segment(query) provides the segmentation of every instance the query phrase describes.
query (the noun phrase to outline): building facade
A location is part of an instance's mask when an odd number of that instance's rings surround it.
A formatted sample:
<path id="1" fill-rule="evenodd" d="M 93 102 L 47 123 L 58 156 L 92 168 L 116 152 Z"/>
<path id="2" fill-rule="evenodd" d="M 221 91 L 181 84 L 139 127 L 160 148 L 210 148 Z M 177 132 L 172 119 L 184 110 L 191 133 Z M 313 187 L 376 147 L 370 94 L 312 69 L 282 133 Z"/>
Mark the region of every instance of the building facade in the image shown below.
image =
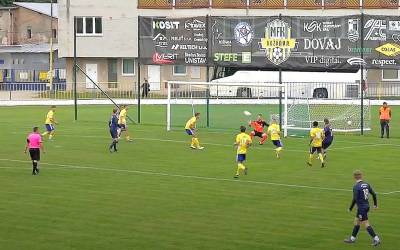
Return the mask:
<path id="1" fill-rule="evenodd" d="M 308 1 L 284 0 L 264 1 L 254 0 L 242 1 L 206 0 L 202 1 L 174 0 L 125 0 L 113 1 L 99 0 L 95 1 L 87 0 L 59 0 L 59 6 L 60 56 L 67 59 L 67 82 L 72 82 L 73 78 L 74 34 L 74 17 L 76 17 L 77 29 L 77 54 L 79 67 L 94 80 L 100 83 L 103 89 L 136 89 L 147 78 L 152 92 L 165 92 L 165 82 L 169 80 L 190 81 L 207 81 L 207 71 L 205 67 L 177 65 L 141 65 L 139 70 L 137 60 L 139 54 L 138 47 L 138 16 L 145 16 L 188 17 L 195 16 L 276 16 L 280 14 L 292 16 L 334 16 L 364 14 L 400 16 L 399 2 L 391 0 L 383 1 L 364 0 L 340 1 L 331 0 L 319 1 Z M 400 82 L 400 73 L 396 70 L 369 70 L 367 76 L 368 82 L 381 84 L 387 82 L 391 84 Z M 81 89 L 94 87 L 83 74 L 79 74 L 77 80 Z M 138 77 L 140 69 L 140 80 Z"/>

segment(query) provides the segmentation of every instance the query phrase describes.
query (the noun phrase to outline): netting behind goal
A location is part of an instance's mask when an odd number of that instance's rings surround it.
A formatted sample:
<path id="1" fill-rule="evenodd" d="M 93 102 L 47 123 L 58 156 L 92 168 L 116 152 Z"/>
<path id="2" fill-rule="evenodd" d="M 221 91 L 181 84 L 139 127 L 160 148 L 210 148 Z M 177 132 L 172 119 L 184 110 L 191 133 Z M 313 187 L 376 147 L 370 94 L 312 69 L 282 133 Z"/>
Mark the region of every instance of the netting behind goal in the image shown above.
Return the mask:
<path id="1" fill-rule="evenodd" d="M 237 131 L 241 125 L 247 125 L 250 120 L 254 120 L 258 114 L 262 114 L 265 120 L 269 121 L 271 116 L 275 116 L 279 117 L 279 93 L 285 87 L 277 84 L 259 83 L 217 83 L 195 82 L 168 82 L 168 89 L 167 122 L 167 129 L 172 130 L 177 129 L 182 130 L 187 120 L 197 112 L 201 112 L 201 118 L 197 124 L 198 128 L 208 128 L 214 130 L 224 130 Z M 249 116 L 244 115 L 244 111 L 249 111 L 253 115 Z"/>
<path id="2" fill-rule="evenodd" d="M 356 132 L 361 131 L 361 125 L 362 121 L 361 116 L 361 103 L 359 99 L 345 100 L 332 100 L 310 99 L 289 99 L 288 110 L 288 135 L 306 135 L 312 126 L 313 121 L 319 121 L 321 128 L 325 118 L 329 119 L 335 132 Z M 371 130 L 371 116 L 369 100 L 365 100 L 363 108 L 364 130 Z"/>

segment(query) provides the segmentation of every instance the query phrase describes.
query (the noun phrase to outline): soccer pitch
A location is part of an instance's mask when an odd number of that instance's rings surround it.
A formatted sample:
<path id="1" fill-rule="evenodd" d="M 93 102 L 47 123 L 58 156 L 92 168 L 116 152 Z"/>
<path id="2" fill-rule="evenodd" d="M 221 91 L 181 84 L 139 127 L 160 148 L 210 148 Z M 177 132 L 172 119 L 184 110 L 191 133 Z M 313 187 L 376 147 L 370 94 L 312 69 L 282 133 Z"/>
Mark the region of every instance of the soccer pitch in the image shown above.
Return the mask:
<path id="1" fill-rule="evenodd" d="M 352 171 L 362 169 L 367 180 L 378 193 L 379 209 L 370 213 L 370 221 L 382 241 L 381 249 L 400 249 L 399 237 L 400 233 L 400 174 L 396 160 L 400 149 L 399 108 L 393 108 L 394 119 L 391 124 L 391 139 L 379 139 L 377 107 L 373 108 L 373 131 L 364 136 L 352 135 L 335 135 L 335 141 L 328 156 L 327 168 L 321 169 L 317 160 L 312 168 L 305 165 L 308 155 L 308 138 L 288 138 L 283 140 L 285 147 L 281 159 L 276 159 L 270 140 L 262 147 L 256 143 L 250 148 L 247 163 L 249 175 L 236 180 L 232 179 L 236 169 L 233 143 L 237 130 L 199 130 L 199 140 L 206 150 L 194 151 L 188 148 L 190 139 L 183 130 L 184 122 L 192 111 L 176 110 L 180 117 L 174 127 L 181 123 L 182 129 L 165 132 L 165 106 L 142 106 L 143 125 L 130 125 L 130 132 L 135 142 L 129 143 L 121 140 L 118 153 L 110 154 L 107 149 L 110 141 L 107 125 L 112 106 L 79 106 L 79 122 L 73 122 L 73 107 L 57 107 L 56 118 L 60 122 L 53 142 L 45 141 L 46 154 L 42 155 L 40 176 L 32 176 L 30 159 L 23 152 L 27 135 L 36 124 L 42 130 L 47 107 L 1 107 L 0 134 L 0 179 L 1 187 L 0 218 L 0 248 L 5 250 L 128 249 L 294 249 L 315 250 L 368 249 L 372 240 L 362 227 L 356 245 L 346 246 L 342 240 L 351 234 L 355 212 L 347 213 L 352 196 Z M 231 128 L 244 121 L 240 107 L 221 106 L 219 122 L 226 117 L 236 121 Z M 129 113 L 134 118 L 136 112 L 133 106 Z"/>

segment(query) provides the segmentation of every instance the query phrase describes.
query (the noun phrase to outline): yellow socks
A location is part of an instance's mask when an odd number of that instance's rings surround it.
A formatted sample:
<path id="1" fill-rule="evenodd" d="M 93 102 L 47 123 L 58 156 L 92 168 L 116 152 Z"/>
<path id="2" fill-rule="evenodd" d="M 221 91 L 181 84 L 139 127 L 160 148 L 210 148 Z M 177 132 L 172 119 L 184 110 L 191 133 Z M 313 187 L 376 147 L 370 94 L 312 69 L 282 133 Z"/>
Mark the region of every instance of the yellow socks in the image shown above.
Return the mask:
<path id="1" fill-rule="evenodd" d="M 313 154 L 310 154 L 309 157 L 309 162 L 311 165 L 313 158 Z"/>
<path id="2" fill-rule="evenodd" d="M 324 157 L 322 153 L 319 153 L 319 158 L 322 164 L 323 162 L 324 164 Z"/>
<path id="3" fill-rule="evenodd" d="M 238 163 L 238 165 L 236 175 L 239 176 L 240 175 L 240 171 L 244 171 L 245 170 L 245 166 L 241 163 Z"/>

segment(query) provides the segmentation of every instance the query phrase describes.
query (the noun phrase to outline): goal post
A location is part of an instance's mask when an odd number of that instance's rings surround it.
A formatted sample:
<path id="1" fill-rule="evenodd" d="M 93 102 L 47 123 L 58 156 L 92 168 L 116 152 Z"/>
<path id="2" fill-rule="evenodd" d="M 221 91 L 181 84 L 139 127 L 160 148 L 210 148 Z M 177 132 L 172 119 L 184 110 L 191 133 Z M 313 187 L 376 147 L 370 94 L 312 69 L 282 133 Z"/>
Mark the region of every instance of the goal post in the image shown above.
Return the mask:
<path id="1" fill-rule="evenodd" d="M 255 119 L 258 114 L 262 114 L 265 120 L 269 121 L 273 117 L 283 120 L 283 127 L 284 135 L 287 136 L 287 116 L 288 102 L 286 92 L 287 85 L 274 83 L 262 82 L 225 82 L 221 83 L 211 82 L 195 82 L 169 81 L 167 84 L 167 113 L 166 117 L 167 123 L 167 130 L 169 131 L 175 128 L 182 128 L 185 121 L 196 112 L 202 113 L 207 120 L 201 119 L 198 126 L 219 130 L 237 130 L 240 125 L 247 125 L 250 119 Z M 279 115 L 279 93 L 282 92 L 283 101 L 282 106 L 283 113 Z M 248 111 L 252 113 L 252 116 L 248 117 L 243 114 L 243 111 Z"/>

